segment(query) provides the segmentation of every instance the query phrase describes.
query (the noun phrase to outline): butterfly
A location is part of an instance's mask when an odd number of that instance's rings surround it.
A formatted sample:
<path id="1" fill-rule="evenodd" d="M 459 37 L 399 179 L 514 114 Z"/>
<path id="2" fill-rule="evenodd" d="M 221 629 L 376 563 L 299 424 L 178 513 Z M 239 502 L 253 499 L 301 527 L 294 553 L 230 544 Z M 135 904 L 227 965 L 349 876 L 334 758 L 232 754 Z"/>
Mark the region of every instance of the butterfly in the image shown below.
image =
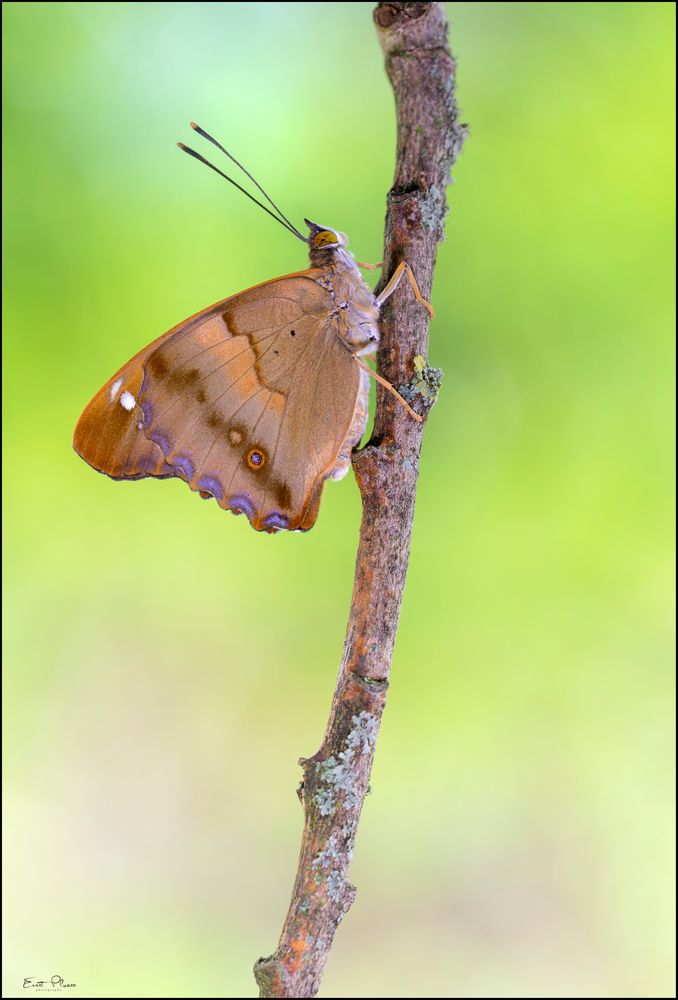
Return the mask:
<path id="1" fill-rule="evenodd" d="M 433 315 L 407 263 L 402 261 L 381 294 L 375 297 L 347 248 L 347 237 L 337 230 L 305 220 L 310 235 L 302 235 L 240 162 L 208 133 L 192 122 L 191 127 L 225 154 L 252 180 L 270 208 L 196 151 L 179 142 L 181 148 L 226 179 L 309 247 L 309 268 L 263 282 L 200 311 L 142 349 L 104 384 L 84 410 L 74 431 L 73 448 L 94 469 L 116 480 L 179 477 L 204 499 L 214 498 L 221 508 L 245 515 L 256 531 L 308 531 L 316 522 L 325 481 L 344 477 L 350 466 L 351 454 L 365 433 L 370 375 L 391 391 L 418 421 L 422 419 L 393 387 L 365 364 L 361 357 L 375 352 L 379 340 L 379 308 L 406 275 L 416 298 Z"/>

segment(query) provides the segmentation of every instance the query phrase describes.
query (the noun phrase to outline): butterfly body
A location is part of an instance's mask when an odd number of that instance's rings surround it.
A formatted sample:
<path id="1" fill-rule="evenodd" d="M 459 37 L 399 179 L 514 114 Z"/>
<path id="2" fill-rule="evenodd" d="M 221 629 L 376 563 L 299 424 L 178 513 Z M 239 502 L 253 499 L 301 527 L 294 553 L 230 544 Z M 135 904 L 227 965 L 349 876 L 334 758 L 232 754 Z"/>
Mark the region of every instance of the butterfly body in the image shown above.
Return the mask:
<path id="1" fill-rule="evenodd" d="M 339 247 L 330 255 L 311 252 L 311 262 L 323 272 L 316 280 L 329 291 L 334 314 L 337 318 L 336 330 L 349 347 L 359 354 L 375 352 L 379 337 L 379 310 L 373 293 L 362 277 L 354 259 L 343 247 Z"/>
<path id="2" fill-rule="evenodd" d="M 214 497 L 222 508 L 245 514 L 256 531 L 307 530 L 315 523 L 325 479 L 342 477 L 349 468 L 351 452 L 364 433 L 367 417 L 368 378 L 354 358 L 376 350 L 379 312 L 374 296 L 342 243 L 332 248 L 311 249 L 311 268 L 256 286 L 198 313 L 145 348 L 105 384 L 83 413 L 75 429 L 74 448 L 89 465 L 115 479 L 180 478 L 204 498 Z"/>

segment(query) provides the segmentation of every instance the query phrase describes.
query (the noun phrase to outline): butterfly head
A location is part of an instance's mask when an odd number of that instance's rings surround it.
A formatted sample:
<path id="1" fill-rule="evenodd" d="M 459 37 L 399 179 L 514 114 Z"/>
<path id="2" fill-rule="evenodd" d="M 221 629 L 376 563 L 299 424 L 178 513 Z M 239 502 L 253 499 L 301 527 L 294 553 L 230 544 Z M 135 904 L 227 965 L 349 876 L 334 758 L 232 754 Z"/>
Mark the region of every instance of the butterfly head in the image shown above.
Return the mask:
<path id="1" fill-rule="evenodd" d="M 348 245 L 348 239 L 345 234 L 315 223 L 305 218 L 304 220 L 310 231 L 308 240 L 311 262 L 323 262 L 336 251 Z"/>

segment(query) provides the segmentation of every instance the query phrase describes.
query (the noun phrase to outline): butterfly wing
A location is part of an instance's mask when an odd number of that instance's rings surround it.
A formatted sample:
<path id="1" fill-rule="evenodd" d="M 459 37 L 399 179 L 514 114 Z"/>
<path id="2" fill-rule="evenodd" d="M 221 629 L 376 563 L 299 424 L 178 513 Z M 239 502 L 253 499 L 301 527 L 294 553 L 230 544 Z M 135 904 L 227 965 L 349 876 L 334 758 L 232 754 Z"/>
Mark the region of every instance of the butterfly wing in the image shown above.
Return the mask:
<path id="1" fill-rule="evenodd" d="M 73 440 L 74 450 L 93 468 L 115 479 L 138 479 L 150 476 L 161 478 L 176 476 L 176 471 L 166 464 L 161 450 L 143 434 L 143 416 L 137 404 L 143 377 L 143 362 L 156 344 L 152 344 L 133 358 L 100 389 L 84 410 L 75 428 Z"/>
<path id="2" fill-rule="evenodd" d="M 315 522 L 325 479 L 346 465 L 344 453 L 362 433 L 365 421 L 354 418 L 364 410 L 363 376 L 336 331 L 336 312 L 329 291 L 316 281 L 321 272 L 312 269 L 253 287 L 196 315 L 147 347 L 114 376 L 91 401 L 75 429 L 74 448 L 90 465 L 116 479 L 177 476 L 204 497 L 214 496 L 221 507 L 246 515 L 256 530 L 308 530 Z"/>

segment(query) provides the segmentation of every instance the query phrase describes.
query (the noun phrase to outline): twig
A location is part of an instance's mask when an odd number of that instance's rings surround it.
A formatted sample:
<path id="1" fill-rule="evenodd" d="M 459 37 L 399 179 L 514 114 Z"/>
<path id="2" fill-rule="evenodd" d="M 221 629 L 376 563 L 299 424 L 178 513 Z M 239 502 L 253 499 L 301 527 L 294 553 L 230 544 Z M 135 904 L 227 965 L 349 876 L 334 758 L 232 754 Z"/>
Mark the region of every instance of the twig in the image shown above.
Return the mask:
<path id="1" fill-rule="evenodd" d="M 353 902 L 357 890 L 346 880 L 360 814 L 366 795 L 385 698 L 409 556 L 423 424 L 417 423 L 390 394 L 378 386 L 375 424 L 371 441 L 352 460 L 363 504 L 353 595 L 343 656 L 326 733 L 317 754 L 300 762 L 305 775 L 299 793 L 304 808 L 305 824 L 292 899 L 276 953 L 257 962 L 254 970 L 261 997 L 314 997 L 318 990 L 337 926 Z M 458 123 L 455 96 L 455 65 L 448 48 L 446 15 L 442 3 L 379 3 L 373 14 L 396 102 L 398 131 L 395 179 L 387 198 L 383 284 L 401 260 L 409 261 L 425 298 L 430 299 L 437 244 L 443 239 L 448 175 L 463 143 L 466 128 Z M 383 307 L 378 371 L 395 386 L 409 381 L 416 355 L 428 356 L 428 316 L 404 285 Z"/>

